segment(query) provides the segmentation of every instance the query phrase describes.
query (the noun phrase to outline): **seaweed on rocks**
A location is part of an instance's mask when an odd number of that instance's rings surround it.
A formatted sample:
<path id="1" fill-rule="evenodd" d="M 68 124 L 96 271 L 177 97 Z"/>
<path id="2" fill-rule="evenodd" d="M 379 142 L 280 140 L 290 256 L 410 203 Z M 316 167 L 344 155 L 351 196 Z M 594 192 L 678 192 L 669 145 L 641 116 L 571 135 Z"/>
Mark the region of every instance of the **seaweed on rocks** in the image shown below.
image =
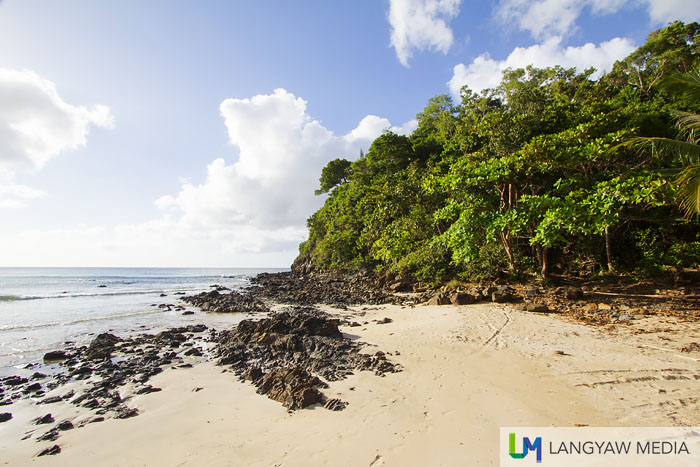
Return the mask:
<path id="1" fill-rule="evenodd" d="M 303 408 L 309 405 L 327 400 L 318 389 L 327 386 L 318 376 L 328 381 L 342 380 L 357 370 L 369 370 L 378 375 L 400 371 L 399 367 L 388 361 L 382 352 L 372 355 L 360 353 L 361 345 L 343 336 L 338 327 L 340 321 L 317 309 L 296 306 L 271 315 L 267 318 L 258 321 L 242 320 L 236 328 L 218 333 L 216 339 L 217 345 L 214 352 L 220 365 L 230 365 L 236 374 L 243 379 L 252 381 L 258 388 L 258 392 L 280 402 L 290 409 Z M 345 405 L 335 403 L 334 410 Z"/>

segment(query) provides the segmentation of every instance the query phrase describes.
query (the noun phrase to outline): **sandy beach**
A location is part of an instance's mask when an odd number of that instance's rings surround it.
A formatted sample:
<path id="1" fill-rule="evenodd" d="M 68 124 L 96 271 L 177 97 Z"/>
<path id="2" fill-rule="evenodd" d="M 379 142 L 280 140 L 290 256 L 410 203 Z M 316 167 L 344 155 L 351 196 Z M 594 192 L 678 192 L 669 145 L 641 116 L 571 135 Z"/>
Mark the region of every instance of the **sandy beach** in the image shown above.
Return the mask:
<path id="1" fill-rule="evenodd" d="M 124 420 L 111 419 L 64 432 L 57 442 L 63 451 L 57 456 L 33 457 L 54 442 L 20 441 L 26 431 L 36 429 L 27 422 L 50 409 L 26 404 L 11 422 L 0 425 L 0 460 L 6 465 L 173 465 L 347 466 L 410 465 L 497 465 L 499 426 L 690 426 L 700 424 L 698 381 L 700 377 L 699 352 L 681 353 L 679 347 L 700 338 L 700 325 L 662 317 L 648 317 L 632 325 L 605 328 L 586 326 L 556 315 L 522 312 L 509 305 L 482 304 L 465 306 L 378 306 L 323 310 L 361 322 L 361 327 L 341 327 L 344 335 L 366 343 L 367 354 L 382 349 L 404 371 L 379 377 L 369 372 L 359 372 L 341 381 L 333 382 L 323 393 L 349 402 L 346 409 L 338 413 L 318 407 L 288 413 L 282 405 L 256 393 L 253 384 L 241 382 L 224 368 L 193 357 L 194 368 L 167 370 L 151 379 L 151 384 L 162 388 L 162 392 L 133 396 L 127 404 L 140 410 L 140 416 Z M 67 403 L 49 407 L 56 419 L 79 421 L 87 415 Z M 392 322 L 379 324 L 386 317 Z"/>

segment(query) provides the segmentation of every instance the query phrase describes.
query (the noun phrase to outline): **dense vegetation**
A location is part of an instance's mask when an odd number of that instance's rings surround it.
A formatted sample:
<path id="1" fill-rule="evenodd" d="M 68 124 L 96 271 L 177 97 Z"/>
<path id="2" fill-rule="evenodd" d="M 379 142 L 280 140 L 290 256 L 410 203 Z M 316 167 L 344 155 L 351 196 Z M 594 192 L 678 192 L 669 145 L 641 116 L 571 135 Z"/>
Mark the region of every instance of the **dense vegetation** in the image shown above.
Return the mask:
<path id="1" fill-rule="evenodd" d="M 432 98 L 417 117 L 419 126 L 409 137 L 386 131 L 353 163 L 337 158 L 323 170 L 317 194 L 328 193 L 324 206 L 308 219 L 309 239 L 300 246 L 300 258 L 322 268 L 363 268 L 409 274 L 416 280 L 435 284 L 450 278 L 479 279 L 503 275 L 564 273 L 586 275 L 626 272 L 657 275 L 676 267 L 697 267 L 700 260 L 700 227 L 696 219 L 684 217 L 679 205 L 677 173 L 685 161 L 678 152 L 654 150 L 653 138 L 677 138 L 675 112 L 699 113 L 700 103 L 679 90 L 661 85 L 668 76 L 700 69 L 700 25 L 676 22 L 649 35 L 648 41 L 599 80 L 592 80 L 593 68 L 582 72 L 561 68 L 507 70 L 499 87 L 477 94 L 464 87 L 457 105 L 446 94 Z M 653 144 L 636 144 L 641 136 Z"/>

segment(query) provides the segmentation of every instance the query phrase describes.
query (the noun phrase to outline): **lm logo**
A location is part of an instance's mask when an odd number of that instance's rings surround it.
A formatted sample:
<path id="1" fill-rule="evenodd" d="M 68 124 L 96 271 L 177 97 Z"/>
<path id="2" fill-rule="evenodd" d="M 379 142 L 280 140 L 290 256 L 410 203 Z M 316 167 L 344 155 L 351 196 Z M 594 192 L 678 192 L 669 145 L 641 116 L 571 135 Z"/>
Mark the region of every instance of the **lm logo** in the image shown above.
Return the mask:
<path id="1" fill-rule="evenodd" d="M 523 436 L 523 445 L 521 453 L 517 453 L 515 445 L 516 441 L 515 433 L 509 433 L 509 454 L 512 458 L 517 459 L 525 458 L 530 451 L 536 451 L 536 462 L 541 464 L 542 458 L 542 444 L 541 437 L 536 437 L 532 443 L 529 438 Z"/>

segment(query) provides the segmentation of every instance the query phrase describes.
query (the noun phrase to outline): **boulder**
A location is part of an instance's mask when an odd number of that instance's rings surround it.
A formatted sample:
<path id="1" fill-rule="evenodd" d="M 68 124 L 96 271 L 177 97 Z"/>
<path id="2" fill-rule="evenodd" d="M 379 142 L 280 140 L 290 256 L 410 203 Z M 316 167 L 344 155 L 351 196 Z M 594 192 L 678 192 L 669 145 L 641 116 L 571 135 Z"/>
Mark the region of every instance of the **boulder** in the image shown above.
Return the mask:
<path id="1" fill-rule="evenodd" d="M 450 302 L 454 305 L 466 305 L 471 304 L 475 301 L 471 294 L 460 292 L 455 292 L 450 298 Z"/>
<path id="2" fill-rule="evenodd" d="M 69 358 L 69 355 L 65 351 L 60 350 L 56 351 L 51 351 L 46 353 L 43 358 L 44 363 L 51 363 L 65 360 Z"/>
<path id="3" fill-rule="evenodd" d="M 441 293 L 438 293 L 429 299 L 428 304 L 429 305 L 445 305 L 450 303 L 449 298 L 445 295 Z"/>
<path id="4" fill-rule="evenodd" d="M 525 311 L 539 313 L 546 313 L 550 312 L 550 310 L 547 305 L 543 304 L 535 303 L 529 303 L 525 305 Z"/>
<path id="5" fill-rule="evenodd" d="M 582 289 L 577 287 L 570 287 L 565 290 L 565 296 L 567 299 L 574 300 L 579 300 L 583 298 L 584 297 L 584 293 Z"/>
<path id="6" fill-rule="evenodd" d="M 6 422 L 12 419 L 13 417 L 11 413 L 0 413 L 0 423 L 5 422 Z"/>
<path id="7" fill-rule="evenodd" d="M 509 301 L 510 299 L 510 294 L 507 292 L 505 292 L 498 290 L 495 291 L 491 293 L 491 298 L 492 302 L 497 303 L 504 303 Z"/>

